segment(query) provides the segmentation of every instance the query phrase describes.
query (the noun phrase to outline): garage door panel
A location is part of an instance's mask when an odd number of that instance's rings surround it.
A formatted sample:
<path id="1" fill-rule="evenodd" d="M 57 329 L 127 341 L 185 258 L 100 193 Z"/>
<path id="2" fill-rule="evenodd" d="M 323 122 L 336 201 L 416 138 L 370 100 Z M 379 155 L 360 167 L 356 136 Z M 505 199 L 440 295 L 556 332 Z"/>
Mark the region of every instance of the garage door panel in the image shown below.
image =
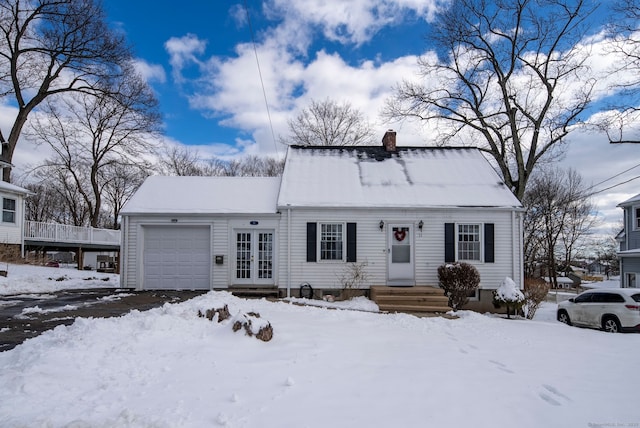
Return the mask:
<path id="1" fill-rule="evenodd" d="M 144 226 L 144 271 L 143 288 L 148 289 L 210 289 L 211 255 L 210 228 L 206 226 Z"/>

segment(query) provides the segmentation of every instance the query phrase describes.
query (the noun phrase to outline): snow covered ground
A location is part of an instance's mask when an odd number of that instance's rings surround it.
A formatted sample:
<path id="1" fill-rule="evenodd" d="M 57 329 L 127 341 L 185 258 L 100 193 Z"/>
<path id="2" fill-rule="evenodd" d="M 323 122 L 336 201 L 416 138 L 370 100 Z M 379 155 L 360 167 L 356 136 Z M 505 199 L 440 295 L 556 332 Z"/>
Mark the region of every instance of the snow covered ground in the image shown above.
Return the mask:
<path id="1" fill-rule="evenodd" d="M 7 277 L 0 277 L 0 295 L 27 293 L 48 293 L 62 289 L 107 288 L 119 288 L 119 275 L 79 270 L 72 268 L 58 268 L 38 266 L 23 264 L 12 264 L 0 263 L 0 270 L 7 270 Z"/>
<path id="2" fill-rule="evenodd" d="M 640 349 L 640 335 L 626 334 L 611 335 L 598 331 L 568 327 L 555 321 L 555 304 L 545 304 L 532 322 L 462 311 L 459 319 L 418 318 L 405 314 L 374 314 L 375 306 L 362 298 L 348 304 L 358 310 L 341 310 L 236 298 L 225 292 L 212 292 L 189 301 L 109 319 L 79 319 L 70 327 L 61 326 L 0 355 L 0 425 L 4 427 L 346 427 L 632 427 L 640 424 L 637 402 L 637 356 Z M 256 311 L 274 327 L 274 338 L 266 343 L 232 330 L 230 320 L 220 323 L 197 317 L 197 311 L 220 307 L 227 303 L 232 314 Z"/>

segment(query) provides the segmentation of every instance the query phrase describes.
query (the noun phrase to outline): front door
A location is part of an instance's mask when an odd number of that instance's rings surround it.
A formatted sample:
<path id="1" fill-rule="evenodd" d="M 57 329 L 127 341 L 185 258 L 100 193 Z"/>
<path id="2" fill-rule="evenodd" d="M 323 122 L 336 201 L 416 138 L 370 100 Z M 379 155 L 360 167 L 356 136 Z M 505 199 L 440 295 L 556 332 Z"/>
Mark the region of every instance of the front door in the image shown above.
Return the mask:
<path id="1" fill-rule="evenodd" d="M 415 270 L 413 252 L 413 224 L 389 224 L 387 229 L 388 233 L 387 239 L 388 245 L 388 285 L 415 285 L 415 279 L 414 274 Z"/>
<path id="2" fill-rule="evenodd" d="M 270 285 L 274 284 L 274 230 L 240 230 L 235 232 L 236 257 L 235 264 L 235 283 L 239 284 Z"/>

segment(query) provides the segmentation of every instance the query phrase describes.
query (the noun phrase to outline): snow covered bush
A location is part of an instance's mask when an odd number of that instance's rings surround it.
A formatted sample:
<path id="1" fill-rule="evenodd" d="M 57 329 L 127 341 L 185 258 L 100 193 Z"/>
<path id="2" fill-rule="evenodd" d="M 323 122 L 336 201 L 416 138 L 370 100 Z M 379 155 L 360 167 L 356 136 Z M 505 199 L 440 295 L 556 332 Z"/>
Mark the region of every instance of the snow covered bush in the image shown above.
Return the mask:
<path id="1" fill-rule="evenodd" d="M 520 310 L 525 301 L 525 296 L 518 288 L 514 281 L 507 276 L 502 282 L 498 289 L 494 291 L 494 297 L 493 302 L 495 307 L 498 308 L 505 306 L 507 310 L 507 317 L 510 318 L 511 310 L 515 315 L 519 309 Z"/>
<path id="2" fill-rule="evenodd" d="M 440 287 L 444 289 L 445 294 L 448 298 L 448 306 L 455 311 L 462 308 L 469 301 L 469 295 L 477 289 L 480 283 L 480 276 L 478 270 L 473 266 L 467 263 L 448 263 L 438 267 L 438 276 Z"/>
<path id="3" fill-rule="evenodd" d="M 533 319 L 537 310 L 540 305 L 546 298 L 550 288 L 549 284 L 543 280 L 538 278 L 525 278 L 524 287 L 524 294 L 525 300 L 523 308 L 527 319 Z"/>

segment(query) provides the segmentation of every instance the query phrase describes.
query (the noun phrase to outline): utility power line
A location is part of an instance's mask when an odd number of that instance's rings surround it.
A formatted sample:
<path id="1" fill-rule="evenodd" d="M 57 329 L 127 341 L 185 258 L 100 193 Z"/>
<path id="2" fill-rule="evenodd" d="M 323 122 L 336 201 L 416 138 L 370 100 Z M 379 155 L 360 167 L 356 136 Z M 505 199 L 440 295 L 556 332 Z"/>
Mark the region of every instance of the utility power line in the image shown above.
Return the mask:
<path id="1" fill-rule="evenodd" d="M 258 56 L 256 44 L 250 16 L 249 11 L 247 4 L 247 0 L 244 0 L 244 6 L 253 46 L 255 56 L 257 65 L 258 72 L 263 94 L 265 104 L 273 142 L 277 157 L 279 157 L 279 152 L 276 140 L 274 131 L 267 97 L 264 83 Z"/>

